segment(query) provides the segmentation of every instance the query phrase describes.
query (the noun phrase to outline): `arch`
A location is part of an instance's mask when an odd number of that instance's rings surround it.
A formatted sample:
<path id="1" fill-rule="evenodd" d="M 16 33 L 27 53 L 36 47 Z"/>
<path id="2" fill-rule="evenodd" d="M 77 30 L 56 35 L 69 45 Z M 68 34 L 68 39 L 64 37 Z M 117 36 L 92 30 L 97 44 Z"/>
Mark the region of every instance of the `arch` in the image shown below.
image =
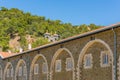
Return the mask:
<path id="1" fill-rule="evenodd" d="M 13 69 L 13 66 L 11 62 L 8 62 L 6 66 L 5 67 L 3 76 L 3 80 L 5 80 L 5 79 L 6 75 L 5 77 L 8 67 L 11 66 Z M 12 80 L 14 77 L 13 75 L 13 77 Z M 14 72 L 14 68 L 13 71 Z M 13 73 L 13 74 L 14 74 L 15 73 Z"/>
<path id="2" fill-rule="evenodd" d="M 52 76 L 53 68 L 56 58 L 60 55 L 58 54 L 61 54 L 62 51 L 67 51 L 67 52 L 70 56 L 72 59 L 73 67 L 73 71 L 72 69 L 73 73 L 73 80 L 75 80 L 75 74 L 74 69 L 75 67 L 74 66 L 75 62 L 74 64 L 74 59 L 71 52 L 66 48 L 61 48 L 57 50 L 54 55 L 51 63 L 50 70 L 50 80 L 52 80 Z"/>
<path id="3" fill-rule="evenodd" d="M 22 59 L 20 59 L 17 64 L 15 71 L 15 80 L 17 80 L 16 76 L 17 78 L 17 73 L 19 69 L 19 66 L 23 63 L 26 67 L 26 71 L 27 71 L 27 69 L 26 62 Z M 26 74 L 26 76 L 27 76 L 27 75 Z M 26 73 L 27 73 L 27 72 L 26 72 Z"/>
<path id="4" fill-rule="evenodd" d="M 120 55 L 119 58 L 117 62 L 117 67 L 118 71 L 117 75 L 118 73 L 118 78 L 117 76 L 118 80 L 120 80 Z"/>
<path id="5" fill-rule="evenodd" d="M 30 74 L 29 79 L 32 80 L 31 76 L 32 78 L 31 74 L 32 75 L 33 68 L 35 63 L 39 57 L 42 57 L 47 65 L 47 72 L 48 70 L 47 75 L 47 80 L 48 80 L 48 72 L 49 72 L 48 68 L 48 64 L 47 60 L 44 55 L 40 54 L 36 55 L 32 61 L 30 68 Z"/>
<path id="6" fill-rule="evenodd" d="M 79 70 L 81 63 L 82 65 L 82 60 L 84 55 L 89 47 L 95 43 L 97 42 L 102 44 L 107 48 L 110 53 L 109 53 L 111 57 L 112 63 L 112 80 L 113 80 L 114 76 L 113 69 L 114 71 L 113 66 L 113 53 L 111 49 L 108 44 L 104 41 L 100 39 L 94 39 L 96 40 L 89 41 L 85 46 L 80 53 L 78 61 L 77 69 L 78 73 L 77 72 L 78 78 L 78 80 L 80 80 L 80 68 Z"/>
<path id="7" fill-rule="evenodd" d="M 0 74 L 1 80 L 3 78 L 2 75 L 3 72 L 1 71 L 3 71 L 1 65 L 0 66 Z"/>

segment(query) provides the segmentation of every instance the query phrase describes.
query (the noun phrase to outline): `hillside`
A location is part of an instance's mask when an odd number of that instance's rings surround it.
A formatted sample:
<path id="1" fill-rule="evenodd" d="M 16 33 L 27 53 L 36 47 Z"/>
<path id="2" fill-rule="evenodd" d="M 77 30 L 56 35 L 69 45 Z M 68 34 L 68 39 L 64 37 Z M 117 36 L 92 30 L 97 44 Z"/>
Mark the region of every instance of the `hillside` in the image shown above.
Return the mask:
<path id="1" fill-rule="evenodd" d="M 86 25 L 86 24 L 75 26 L 70 23 L 63 23 L 62 21 L 58 20 L 53 20 L 47 19 L 43 16 L 32 15 L 31 13 L 27 12 L 26 13 L 18 9 L 14 8 L 8 9 L 4 7 L 1 7 L 0 12 L 0 46 L 4 52 L 5 51 L 10 50 L 14 52 L 18 52 L 19 48 L 26 50 L 29 43 L 33 44 L 32 45 L 32 47 L 36 47 L 50 42 L 47 40 L 49 39 L 45 38 L 45 33 L 50 33 L 48 34 L 52 35 L 56 34 L 59 35 L 59 39 L 58 40 L 66 38 L 70 36 L 77 35 L 75 34 L 80 34 L 86 32 L 90 30 L 93 30 L 98 28 L 101 27 L 94 24 Z"/>

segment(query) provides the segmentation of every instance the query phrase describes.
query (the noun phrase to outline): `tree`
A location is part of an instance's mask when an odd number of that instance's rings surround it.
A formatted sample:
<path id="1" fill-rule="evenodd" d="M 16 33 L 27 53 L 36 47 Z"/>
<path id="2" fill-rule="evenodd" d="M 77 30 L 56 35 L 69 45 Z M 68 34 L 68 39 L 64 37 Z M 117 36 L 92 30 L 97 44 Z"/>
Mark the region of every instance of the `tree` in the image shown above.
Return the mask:
<path id="1" fill-rule="evenodd" d="M 2 7 L 1 6 L 0 13 L 0 46 L 2 46 L 4 51 L 7 51 L 7 49 L 12 49 L 9 47 L 9 43 L 10 39 L 14 38 L 14 37 L 16 34 L 22 38 L 18 41 L 24 49 L 27 49 L 27 45 L 28 45 L 27 41 L 25 37 L 27 36 L 25 35 L 32 35 L 35 40 L 36 41 L 32 43 L 33 47 L 35 47 L 43 45 L 48 43 L 48 40 L 44 38 L 44 32 L 45 34 L 48 30 L 48 32 L 54 34 L 56 33 L 60 35 L 60 39 L 66 38 L 74 35 L 83 33 L 89 31 L 87 28 L 90 27 L 91 29 L 91 30 L 99 28 L 101 26 L 98 26 L 94 24 L 86 25 L 86 24 L 75 26 L 70 23 L 61 23 L 63 22 L 59 20 L 55 20 L 47 19 L 43 16 L 32 15 L 31 13 L 27 12 L 26 13 L 16 8 L 6 9 L 8 8 Z"/>

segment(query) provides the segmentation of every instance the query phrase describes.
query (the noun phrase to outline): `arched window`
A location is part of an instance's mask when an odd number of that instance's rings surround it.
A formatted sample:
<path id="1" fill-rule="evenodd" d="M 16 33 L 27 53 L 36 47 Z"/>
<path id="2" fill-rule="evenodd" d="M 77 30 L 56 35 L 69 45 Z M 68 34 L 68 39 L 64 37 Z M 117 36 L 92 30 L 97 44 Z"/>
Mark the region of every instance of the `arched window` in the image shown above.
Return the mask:
<path id="1" fill-rule="evenodd" d="M 2 67 L 0 65 L 0 80 L 2 80 Z"/>
<path id="2" fill-rule="evenodd" d="M 47 59 L 43 56 L 45 55 L 39 54 L 37 55 L 36 55 L 31 63 L 32 63 L 30 67 L 30 80 L 39 80 L 37 79 L 44 80 L 48 80 L 48 68 Z"/>
<path id="3" fill-rule="evenodd" d="M 74 68 L 74 59 L 72 53 L 66 48 L 61 48 L 57 50 L 53 56 L 51 63 L 50 70 L 51 75 L 50 73 L 50 79 L 52 80 L 56 80 L 60 77 L 58 76 L 62 77 L 59 79 L 64 80 L 74 80 L 75 78 L 74 74 L 75 76 Z"/>
<path id="4" fill-rule="evenodd" d="M 20 61 L 19 59 L 17 66 L 16 65 L 15 76 L 15 80 L 27 80 L 27 67 L 25 61 L 21 59 Z"/>
<path id="5" fill-rule="evenodd" d="M 27 76 L 26 78 L 27 74 L 27 69 L 25 65 L 23 64 L 19 66 L 18 71 L 18 76 L 22 78 L 20 79 L 27 80 Z"/>
<path id="6" fill-rule="evenodd" d="M 13 73 L 14 73 L 12 64 L 10 63 L 8 63 L 5 68 L 5 75 L 4 76 L 5 80 L 13 80 Z"/>
<path id="7" fill-rule="evenodd" d="M 13 76 L 13 68 L 11 66 L 8 68 L 7 69 L 6 77 L 8 78 L 12 78 Z"/>

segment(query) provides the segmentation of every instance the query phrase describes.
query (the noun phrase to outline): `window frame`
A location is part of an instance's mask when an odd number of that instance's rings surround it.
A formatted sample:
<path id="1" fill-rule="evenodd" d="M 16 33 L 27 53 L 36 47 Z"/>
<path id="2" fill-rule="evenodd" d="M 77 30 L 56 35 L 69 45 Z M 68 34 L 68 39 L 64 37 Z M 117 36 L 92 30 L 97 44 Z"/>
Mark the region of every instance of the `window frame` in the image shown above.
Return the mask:
<path id="1" fill-rule="evenodd" d="M 22 75 L 22 70 L 23 72 L 22 66 L 19 66 L 18 76 L 21 77 Z"/>
<path id="2" fill-rule="evenodd" d="M 73 65 L 72 58 L 66 58 L 66 71 L 71 71 L 73 69 Z M 70 65 L 70 63 L 71 63 L 71 64 Z M 70 67 L 69 68 L 69 66 L 70 66 Z"/>
<path id="3" fill-rule="evenodd" d="M 39 73 L 39 64 L 37 62 L 34 66 L 34 73 L 35 75 Z"/>
<path id="4" fill-rule="evenodd" d="M 8 68 L 7 70 L 6 77 L 9 78 L 10 76 L 10 69 Z"/>
<path id="5" fill-rule="evenodd" d="M 110 66 L 110 58 L 109 51 L 101 51 L 100 62 L 100 66 L 102 67 L 106 67 Z M 106 63 L 104 64 L 103 60 L 104 62 L 104 56 L 103 58 L 104 54 L 106 56 L 107 54 L 107 60 L 108 58 L 107 62 L 108 61 L 106 65 Z M 105 57 L 105 59 L 106 59 L 106 58 Z"/>
<path id="6" fill-rule="evenodd" d="M 87 69 L 91 69 L 93 66 L 93 58 L 91 53 L 87 54 L 85 54 L 84 59 L 84 68 Z M 90 60 L 90 64 L 89 62 L 90 65 L 85 65 L 87 64 L 86 60 L 87 62 L 87 58 L 91 59 Z"/>
<path id="7" fill-rule="evenodd" d="M 27 68 L 24 64 L 23 69 L 23 76 L 26 76 L 27 74 Z"/>
<path id="8" fill-rule="evenodd" d="M 62 63 L 60 59 L 58 60 L 56 60 L 55 63 L 55 72 L 61 72 L 62 68 L 62 64 L 61 66 Z M 59 67 L 59 68 L 58 69 L 58 67 Z"/>
<path id="9" fill-rule="evenodd" d="M 42 65 L 42 73 L 46 74 L 48 72 L 47 63 L 44 62 Z"/>
<path id="10" fill-rule="evenodd" d="M 11 66 L 10 72 L 10 76 L 13 77 L 13 68 Z"/>

